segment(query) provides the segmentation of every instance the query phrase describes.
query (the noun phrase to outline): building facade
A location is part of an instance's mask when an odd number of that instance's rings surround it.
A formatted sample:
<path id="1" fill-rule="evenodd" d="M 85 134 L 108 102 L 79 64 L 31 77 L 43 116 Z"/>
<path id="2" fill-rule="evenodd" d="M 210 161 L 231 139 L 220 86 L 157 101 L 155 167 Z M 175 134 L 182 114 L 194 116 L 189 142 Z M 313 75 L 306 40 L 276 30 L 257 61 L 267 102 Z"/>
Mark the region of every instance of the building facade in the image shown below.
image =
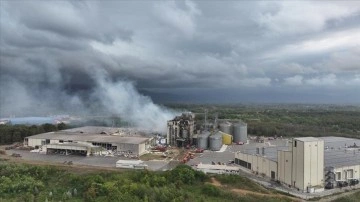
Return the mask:
<path id="1" fill-rule="evenodd" d="M 110 150 L 116 152 L 122 152 L 137 155 L 141 155 L 145 153 L 155 143 L 154 138 L 150 137 L 140 136 L 130 136 L 129 137 L 127 133 L 123 134 L 118 132 L 110 132 L 114 128 L 109 128 L 107 132 L 102 131 L 100 132 L 97 127 L 85 127 L 73 129 L 39 134 L 27 137 L 24 140 L 24 145 L 36 148 L 64 150 L 65 151 L 76 148 L 80 151 L 86 151 L 89 156 L 89 150 L 99 147 L 105 150 Z M 103 130 L 107 128 L 102 127 Z"/>
<path id="2" fill-rule="evenodd" d="M 280 182 L 304 191 L 319 191 L 323 190 L 324 184 L 324 141 L 320 139 L 311 137 L 307 137 L 303 138 L 294 138 L 293 140 L 287 149 L 277 150 L 277 148 L 267 148 L 268 150 L 272 149 L 276 156 L 267 156 L 266 149 L 261 147 L 261 153 L 259 148 L 257 148 L 257 152 L 254 154 L 239 152 L 235 154 L 235 163 L 254 172 L 254 173 L 263 175 Z"/>

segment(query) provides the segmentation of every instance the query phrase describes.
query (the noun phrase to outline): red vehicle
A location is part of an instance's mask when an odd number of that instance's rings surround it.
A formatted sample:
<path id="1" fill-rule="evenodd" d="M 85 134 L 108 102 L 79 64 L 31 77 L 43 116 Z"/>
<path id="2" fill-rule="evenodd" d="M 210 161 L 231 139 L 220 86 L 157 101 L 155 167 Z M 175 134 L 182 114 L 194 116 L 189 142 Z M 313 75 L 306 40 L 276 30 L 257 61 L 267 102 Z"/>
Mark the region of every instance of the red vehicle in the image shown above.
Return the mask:
<path id="1" fill-rule="evenodd" d="M 195 150 L 195 153 L 203 153 L 204 151 L 204 149 L 198 148 Z"/>
<path id="2" fill-rule="evenodd" d="M 168 149 L 165 147 L 161 146 L 157 146 L 153 149 L 156 150 L 157 150 L 161 152 L 164 152 Z"/>

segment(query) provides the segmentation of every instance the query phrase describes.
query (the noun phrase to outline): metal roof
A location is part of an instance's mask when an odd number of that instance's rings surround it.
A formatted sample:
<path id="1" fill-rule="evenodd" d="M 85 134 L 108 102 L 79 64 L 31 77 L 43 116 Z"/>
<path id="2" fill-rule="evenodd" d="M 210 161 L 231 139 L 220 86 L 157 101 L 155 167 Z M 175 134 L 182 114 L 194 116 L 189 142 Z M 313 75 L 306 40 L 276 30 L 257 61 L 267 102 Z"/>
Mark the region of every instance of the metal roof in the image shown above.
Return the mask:
<path id="1" fill-rule="evenodd" d="M 360 139 L 347 138 L 341 137 L 333 137 L 332 136 L 328 137 L 320 138 L 324 140 L 325 151 L 324 152 L 325 163 L 325 167 L 339 167 L 356 165 L 360 165 Z M 354 144 L 358 146 L 357 148 L 353 148 Z"/>
<path id="2" fill-rule="evenodd" d="M 69 132 L 88 133 L 93 133 L 98 134 L 102 133 L 107 134 L 114 134 L 126 136 L 133 135 L 145 135 L 146 133 L 150 133 L 150 131 L 141 130 L 137 128 L 120 128 L 110 127 L 92 126 L 83 126 L 85 127 L 81 127 L 63 130 L 64 131 Z"/>
<path id="3" fill-rule="evenodd" d="M 29 139 L 42 139 L 59 140 L 70 141 L 68 140 L 75 141 L 89 142 L 110 143 L 117 143 L 136 144 L 140 144 L 145 142 L 151 138 L 140 136 L 129 136 L 113 135 L 101 133 L 105 127 L 100 127 L 100 129 L 96 127 L 86 127 L 87 130 L 82 130 L 85 128 L 83 127 L 81 128 L 76 128 L 68 130 L 58 131 L 54 132 L 44 133 L 27 137 Z M 90 129 L 96 129 L 91 132 L 90 131 L 89 133 Z"/>
<path id="4" fill-rule="evenodd" d="M 324 140 L 324 159 L 325 167 L 340 167 L 356 165 L 360 165 L 360 139 L 349 138 L 328 136 L 329 137 L 322 137 L 312 139 L 314 140 Z M 281 146 L 265 147 L 265 158 L 277 162 L 277 151 L 284 151 L 289 150 L 287 146 Z M 250 154 L 252 155 L 256 155 L 256 147 L 248 146 L 242 153 Z M 313 138 L 305 137 L 307 138 L 295 138 L 296 140 L 305 141 L 309 141 Z M 259 146 L 259 154 L 261 157 L 262 150 L 262 146 Z M 355 148 L 354 149 L 354 144 L 359 147 Z"/>
<path id="5" fill-rule="evenodd" d="M 300 138 L 294 138 L 294 140 L 296 140 L 304 142 L 321 141 L 320 140 L 319 138 L 311 137 L 302 137 Z"/>
<path id="6" fill-rule="evenodd" d="M 265 148 L 265 153 L 264 157 L 272 161 L 278 162 L 277 161 L 277 152 L 281 150 L 288 150 L 289 147 L 287 146 L 276 146 L 272 147 L 258 147 L 259 149 L 259 154 L 256 154 L 256 147 L 246 149 L 243 153 L 242 151 L 242 153 L 254 155 L 262 156 L 262 148 Z"/>

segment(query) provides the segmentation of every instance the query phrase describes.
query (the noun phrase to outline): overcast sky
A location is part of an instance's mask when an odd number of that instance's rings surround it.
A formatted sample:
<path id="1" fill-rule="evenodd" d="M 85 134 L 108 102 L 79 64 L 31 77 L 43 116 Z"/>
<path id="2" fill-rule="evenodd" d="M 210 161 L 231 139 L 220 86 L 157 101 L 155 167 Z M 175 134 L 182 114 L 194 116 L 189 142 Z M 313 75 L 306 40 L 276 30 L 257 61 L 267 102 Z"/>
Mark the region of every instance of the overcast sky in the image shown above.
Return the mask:
<path id="1" fill-rule="evenodd" d="M 86 98 L 96 85 L 93 72 L 103 72 L 110 77 L 111 82 L 122 81 L 132 81 L 138 90 L 152 96 L 158 102 L 178 101 L 185 102 L 261 102 L 342 103 L 360 103 L 360 1 L 199 1 L 19 1 L 8 1 L 0 0 L 1 87 L 1 107 L 24 105 L 24 100 L 31 100 L 35 102 L 54 102 L 54 106 L 60 103 L 77 103 Z"/>

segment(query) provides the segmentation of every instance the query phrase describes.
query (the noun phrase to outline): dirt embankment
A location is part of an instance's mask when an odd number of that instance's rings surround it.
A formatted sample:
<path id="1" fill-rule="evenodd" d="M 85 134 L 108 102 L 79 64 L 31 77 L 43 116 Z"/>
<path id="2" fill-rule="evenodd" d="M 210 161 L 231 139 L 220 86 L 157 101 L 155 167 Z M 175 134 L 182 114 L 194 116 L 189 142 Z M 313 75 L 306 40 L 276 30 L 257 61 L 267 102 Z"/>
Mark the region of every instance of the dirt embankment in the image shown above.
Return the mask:
<path id="1" fill-rule="evenodd" d="M 234 189 L 230 189 L 230 191 L 236 193 L 236 194 L 245 195 L 250 194 L 259 196 L 263 197 L 265 196 L 281 198 L 287 198 L 292 200 L 293 201 L 300 201 L 302 200 L 294 197 L 292 197 L 279 194 L 275 194 L 269 193 L 270 194 L 256 192 L 248 190 L 243 189 L 233 188 Z M 218 180 L 213 177 L 211 179 L 211 184 L 217 187 L 224 188 L 225 186 L 221 184 Z"/>

